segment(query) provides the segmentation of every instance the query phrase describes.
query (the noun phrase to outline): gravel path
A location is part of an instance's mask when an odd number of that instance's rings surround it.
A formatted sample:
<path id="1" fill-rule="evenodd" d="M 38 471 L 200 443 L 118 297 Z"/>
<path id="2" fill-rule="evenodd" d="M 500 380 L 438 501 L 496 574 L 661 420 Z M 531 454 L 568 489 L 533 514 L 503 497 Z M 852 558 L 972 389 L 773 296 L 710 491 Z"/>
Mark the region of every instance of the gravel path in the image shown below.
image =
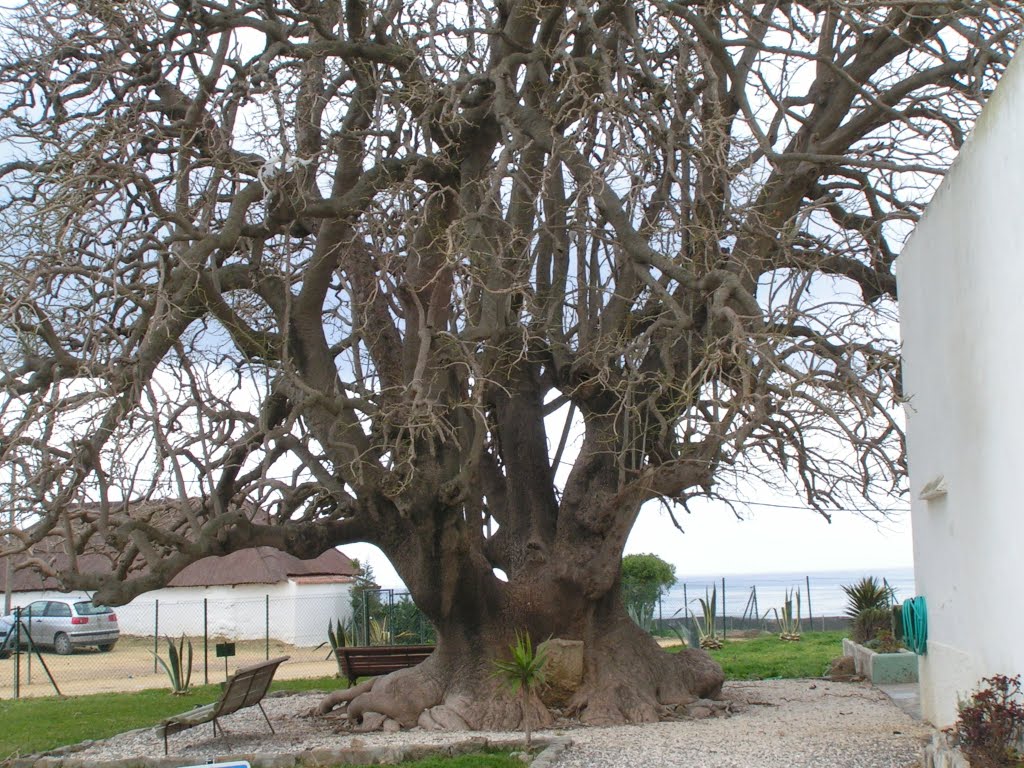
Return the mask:
<path id="1" fill-rule="evenodd" d="M 726 683 L 725 694 L 733 703 L 731 716 L 609 728 L 578 727 L 542 732 L 539 736 L 570 738 L 573 744 L 558 757 L 555 768 L 684 768 L 905 768 L 918 765 L 923 746 L 933 729 L 905 714 L 878 690 L 861 683 L 835 683 L 820 679 Z M 320 698 L 306 693 L 266 699 L 265 708 L 278 734 L 270 735 L 257 708 L 246 710 L 222 719 L 227 735 L 214 738 L 208 725 L 170 737 L 171 759 L 166 765 L 181 765 L 240 755 L 279 756 L 285 758 L 275 764 L 295 764 L 285 756 L 313 758 L 316 750 L 396 748 L 406 745 L 450 745 L 474 739 L 508 740 L 522 738 L 516 733 L 439 733 L 416 729 L 397 733 L 352 734 L 343 728 L 341 717 L 312 717 L 308 714 Z M 120 735 L 65 755 L 63 764 L 98 766 L 104 762 L 149 756 L 150 766 L 162 763 L 163 743 L 152 728 Z"/>

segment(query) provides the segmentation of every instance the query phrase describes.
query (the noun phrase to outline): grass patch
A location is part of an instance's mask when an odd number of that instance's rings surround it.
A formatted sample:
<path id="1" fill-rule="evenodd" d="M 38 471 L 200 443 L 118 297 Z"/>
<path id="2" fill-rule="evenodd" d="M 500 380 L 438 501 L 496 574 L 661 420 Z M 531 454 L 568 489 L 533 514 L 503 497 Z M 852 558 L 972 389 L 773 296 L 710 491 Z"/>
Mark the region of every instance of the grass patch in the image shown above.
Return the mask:
<path id="1" fill-rule="evenodd" d="M 523 763 L 520 759 L 503 752 L 480 752 L 451 757 L 445 756 L 430 757 L 410 762 L 404 762 L 400 764 L 403 768 L 523 768 Z M 367 766 L 359 766 L 343 765 L 335 768 L 370 768 Z"/>
<path id="2" fill-rule="evenodd" d="M 335 676 L 323 676 L 325 677 L 303 679 L 277 680 L 273 681 L 270 688 L 270 692 L 279 691 L 298 692 L 321 691 L 333 691 L 347 686 L 347 682 Z"/>
<path id="3" fill-rule="evenodd" d="M 841 654 L 841 640 L 847 634 L 840 631 L 805 633 L 800 641 L 794 642 L 781 641 L 776 634 L 747 639 L 727 640 L 722 649 L 710 651 L 713 658 L 721 664 L 728 680 L 752 680 L 786 678 L 819 677 L 826 673 L 830 661 Z"/>
<path id="4" fill-rule="evenodd" d="M 84 741 L 104 739 L 126 731 L 155 725 L 164 718 L 185 712 L 196 706 L 214 702 L 220 694 L 220 685 L 193 686 L 186 695 L 170 695 L 168 687 L 129 693 L 108 693 L 64 698 L 50 697 L 0 701 L 0 762 L 14 756 L 30 754 Z M 340 681 L 332 676 L 299 680 L 273 681 L 270 691 L 293 691 L 330 690 L 338 688 Z"/>
<path id="5" fill-rule="evenodd" d="M 91 739 L 103 739 L 128 730 L 154 725 L 164 718 L 186 711 L 192 707 L 214 701 L 219 694 L 219 685 L 194 687 L 187 695 L 172 696 L 167 689 L 154 689 L 130 693 L 110 693 L 62 698 L 50 697 L 0 701 L 0 760 L 16 756 L 29 754 Z"/>

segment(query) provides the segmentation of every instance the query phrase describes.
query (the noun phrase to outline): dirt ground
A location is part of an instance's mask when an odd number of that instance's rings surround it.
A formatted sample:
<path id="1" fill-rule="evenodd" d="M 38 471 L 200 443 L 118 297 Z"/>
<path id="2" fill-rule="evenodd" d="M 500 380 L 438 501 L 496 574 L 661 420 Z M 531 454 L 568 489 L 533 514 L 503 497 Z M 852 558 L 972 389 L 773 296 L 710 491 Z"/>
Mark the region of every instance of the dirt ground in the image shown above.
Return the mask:
<path id="1" fill-rule="evenodd" d="M 161 638 L 158 648 L 154 649 L 153 639 L 123 636 L 112 651 L 103 653 L 94 648 L 77 649 L 70 656 L 62 656 L 48 650 L 41 650 L 40 655 L 62 694 L 69 695 L 127 691 L 170 687 L 167 675 L 155 660 L 153 651 L 157 650 L 162 658 L 167 659 L 166 639 Z M 225 660 L 216 657 L 215 642 L 212 638 L 205 652 L 202 642 L 193 641 L 193 684 L 220 683 L 238 667 L 286 654 L 292 658 L 278 669 L 275 680 L 330 676 L 337 673 L 337 665 L 324 649 L 291 646 L 271 639 L 268 647 L 265 641 L 235 641 L 236 655 Z M 14 698 L 16 673 L 18 673 L 18 696 L 54 696 L 54 689 L 38 656 L 23 651 L 19 660 L 13 657 L 0 661 L 0 699 Z"/>

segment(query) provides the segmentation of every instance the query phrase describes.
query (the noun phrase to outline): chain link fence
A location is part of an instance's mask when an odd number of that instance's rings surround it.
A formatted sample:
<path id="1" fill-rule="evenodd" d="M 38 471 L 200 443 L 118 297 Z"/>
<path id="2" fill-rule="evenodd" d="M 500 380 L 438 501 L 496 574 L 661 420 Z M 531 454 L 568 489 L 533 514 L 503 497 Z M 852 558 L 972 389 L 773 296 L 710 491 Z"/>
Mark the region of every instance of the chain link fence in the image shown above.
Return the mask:
<path id="1" fill-rule="evenodd" d="M 427 645 L 436 643 L 436 634 L 433 626 L 421 611 L 416 607 L 407 591 L 391 589 L 367 588 L 357 592 L 353 600 L 353 612 L 347 638 L 351 645 Z"/>
<path id="2" fill-rule="evenodd" d="M 60 655 L 51 647 L 25 647 L 0 662 L 0 698 L 55 694 L 55 690 L 67 695 L 166 687 L 169 681 L 157 657 L 168 660 L 168 641 L 178 644 L 183 636 L 192 649 L 192 684 L 220 683 L 237 668 L 283 654 L 291 657 L 276 675 L 280 679 L 334 676 L 338 670 L 327 640 L 329 622 L 352 620 L 352 606 L 347 592 L 343 598 L 324 596 L 282 598 L 270 595 L 241 597 L 230 602 L 204 600 L 158 600 L 151 604 L 116 608 L 121 636 L 111 650 L 103 651 L 95 647 L 75 648 L 70 655 Z"/>
<path id="3" fill-rule="evenodd" d="M 416 645 L 436 643 L 434 628 L 405 591 L 365 587 L 349 592 L 285 597 L 270 594 L 238 596 L 228 602 L 197 599 L 163 600 L 140 606 L 124 606 L 117 609 L 121 636 L 113 649 L 105 652 L 93 647 L 77 649 L 70 655 L 59 655 L 51 648 L 25 650 L 0 661 L 0 698 L 54 694 L 54 690 L 69 695 L 168 687 L 168 679 L 157 658 L 168 658 L 167 640 L 191 642 L 193 657 L 192 684 L 219 683 L 238 667 L 282 655 L 291 657 L 277 672 L 278 680 L 336 676 L 338 669 L 328 641 L 328 630 L 340 621 L 349 645 Z M 728 583 L 723 579 L 705 583 L 680 583 L 650 610 L 648 630 L 668 634 L 672 625 L 683 628 L 692 623 L 689 605 L 712 589 L 718 589 L 716 612 L 725 633 L 746 629 L 771 629 L 767 607 L 779 602 L 792 580 L 754 585 Z M 839 586 L 816 584 L 804 577 L 804 629 L 843 628 L 848 620 L 839 616 Z"/>
<path id="4" fill-rule="evenodd" d="M 70 655 L 60 655 L 51 647 L 25 647 L 0 662 L 0 698 L 61 694 L 71 695 L 168 687 L 168 678 L 158 659 L 168 660 L 168 642 L 192 644 L 192 685 L 223 682 L 236 668 L 281 655 L 291 657 L 277 672 L 278 680 L 335 676 L 339 671 L 328 641 L 328 628 L 342 622 L 349 644 L 430 644 L 437 641 L 433 627 L 404 590 L 370 588 L 327 595 L 284 597 L 270 594 L 239 596 L 231 600 L 185 599 L 158 600 L 148 604 L 123 606 L 116 609 L 121 636 L 112 649 L 103 651 L 96 647 L 75 648 Z"/>

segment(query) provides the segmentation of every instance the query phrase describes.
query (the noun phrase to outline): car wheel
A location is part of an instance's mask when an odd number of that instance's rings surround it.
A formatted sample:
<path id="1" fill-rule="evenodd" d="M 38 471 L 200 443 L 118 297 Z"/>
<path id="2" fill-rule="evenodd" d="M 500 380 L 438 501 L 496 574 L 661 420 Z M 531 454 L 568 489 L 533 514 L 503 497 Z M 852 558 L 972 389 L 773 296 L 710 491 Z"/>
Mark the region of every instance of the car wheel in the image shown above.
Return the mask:
<path id="1" fill-rule="evenodd" d="M 115 643 L 110 643 L 108 644 L 100 644 L 98 647 L 99 651 L 104 652 L 108 652 L 112 651 L 115 646 Z"/>
<path id="2" fill-rule="evenodd" d="M 54 639 L 54 648 L 57 654 L 62 655 L 68 655 L 72 653 L 72 645 L 68 636 L 64 633 L 58 633 Z"/>
<path id="3" fill-rule="evenodd" d="M 4 650 L 0 652 L 0 660 L 4 660 L 9 658 L 12 655 L 10 650 Z"/>

